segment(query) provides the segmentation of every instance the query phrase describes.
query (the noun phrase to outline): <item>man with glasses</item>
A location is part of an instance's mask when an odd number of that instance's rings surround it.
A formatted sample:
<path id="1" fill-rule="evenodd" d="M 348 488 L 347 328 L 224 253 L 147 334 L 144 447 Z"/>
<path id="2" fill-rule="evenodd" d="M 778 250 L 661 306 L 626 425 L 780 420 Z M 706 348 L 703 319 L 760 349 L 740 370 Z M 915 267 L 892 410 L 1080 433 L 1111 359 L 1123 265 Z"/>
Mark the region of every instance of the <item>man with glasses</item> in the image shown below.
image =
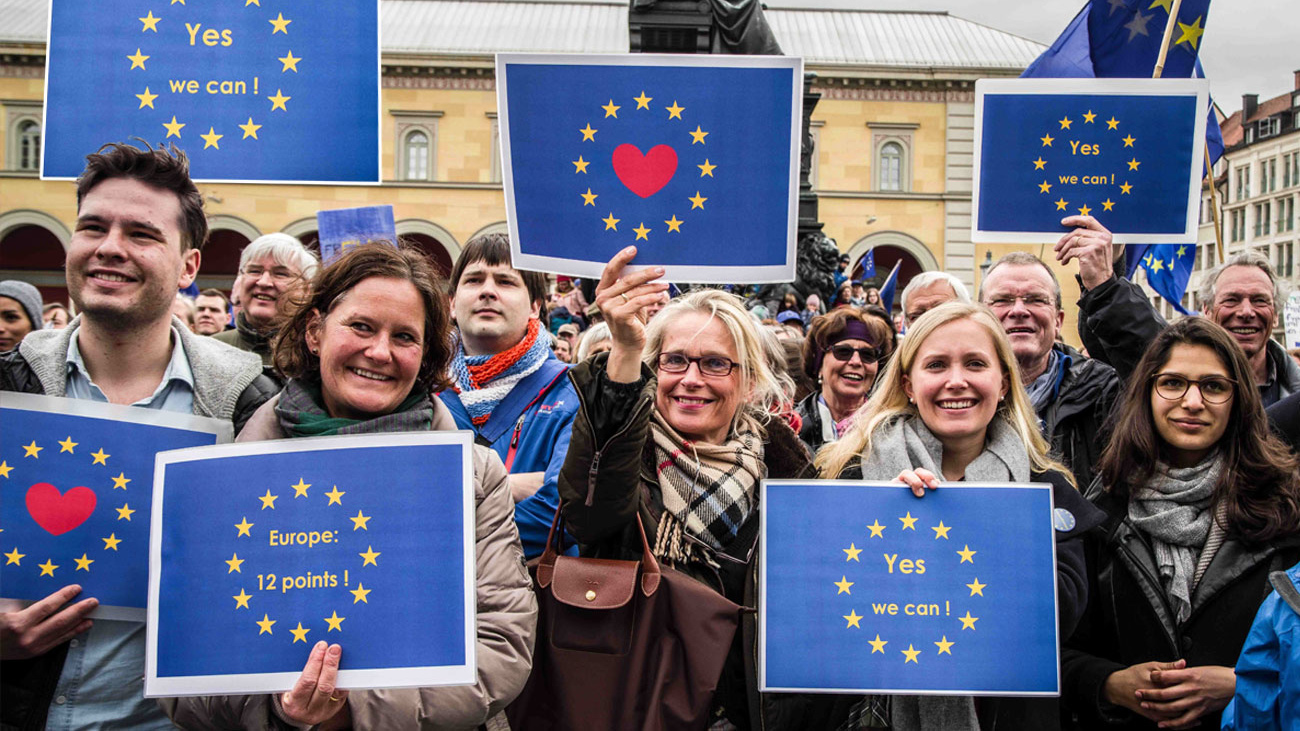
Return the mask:
<path id="1" fill-rule="evenodd" d="M 271 351 L 271 342 L 278 330 L 279 302 L 286 290 L 301 280 L 311 280 L 319 266 L 319 259 L 295 237 L 281 233 L 272 233 L 261 236 L 249 244 L 241 254 L 236 295 L 243 308 L 236 316 L 234 329 L 218 333 L 213 338 L 246 351 L 253 352 L 261 357 L 265 373 L 281 383 L 281 379 L 274 374 Z"/>
<path id="2" fill-rule="evenodd" d="M 1053 451 L 1072 471 L 1081 490 L 1090 485 L 1104 442 L 1102 428 L 1121 391 L 1121 383 L 1114 369 L 1103 363 L 1087 357 L 1056 339 L 1065 317 L 1059 283 L 1051 269 L 1035 256 L 1027 252 L 1011 252 L 994 263 L 982 280 L 979 291 L 980 301 L 991 309 L 1004 328 L 1019 366 L 1020 376 L 1038 416 L 1043 433 L 1052 444 Z"/>
<path id="3" fill-rule="evenodd" d="M 1076 216 L 1065 219 L 1062 224 L 1076 227 L 1056 244 L 1057 257 L 1063 264 L 1078 258 L 1083 292 L 1080 301 L 1079 333 L 1090 354 L 1113 366 L 1122 377 L 1128 377 L 1150 341 L 1167 325 L 1137 285 L 1112 273 L 1112 263 L 1116 250 L 1109 232 L 1091 217 Z M 1300 390 L 1300 367 L 1270 335 L 1277 322 L 1277 306 L 1282 297 L 1280 284 L 1267 257 L 1253 251 L 1236 254 L 1204 275 L 1198 297 L 1205 316 L 1228 330 L 1247 356 L 1263 403 L 1267 407 Z"/>
<path id="4" fill-rule="evenodd" d="M 479 443 L 494 448 L 508 471 L 516 519 L 525 556 L 532 559 L 542 553 L 559 500 L 556 483 L 568 449 L 572 424 L 579 406 L 577 394 L 566 375 L 568 368 L 550 349 L 551 336 L 540 320 L 548 295 L 545 275 L 511 267 L 509 238 L 503 234 L 488 234 L 468 241 L 455 264 L 450 279 L 451 309 L 458 339 L 450 373 L 453 387 L 438 394 L 461 428 L 474 431 Z"/>

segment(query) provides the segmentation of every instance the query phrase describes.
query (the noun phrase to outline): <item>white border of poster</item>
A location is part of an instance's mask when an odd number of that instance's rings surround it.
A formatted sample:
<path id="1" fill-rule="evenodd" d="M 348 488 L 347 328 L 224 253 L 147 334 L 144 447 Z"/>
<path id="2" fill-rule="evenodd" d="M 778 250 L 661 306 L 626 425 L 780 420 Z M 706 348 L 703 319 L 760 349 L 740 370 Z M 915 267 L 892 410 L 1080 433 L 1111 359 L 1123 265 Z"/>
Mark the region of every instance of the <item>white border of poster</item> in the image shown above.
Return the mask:
<path id="1" fill-rule="evenodd" d="M 149 603 L 146 633 L 145 697 L 271 693 L 291 690 L 301 671 L 167 677 L 157 676 L 158 624 L 157 611 L 161 577 L 162 519 L 167 465 L 198 460 L 283 453 L 309 454 L 313 452 L 366 448 L 437 445 L 454 445 L 462 448 L 462 532 L 464 664 L 456 665 L 371 669 L 339 669 L 338 687 L 354 689 L 421 687 L 468 685 L 476 682 L 477 621 L 473 436 L 468 430 L 271 440 L 159 452 L 157 456 L 150 539 Z"/>
<path id="2" fill-rule="evenodd" d="M 376 26 L 375 42 L 376 56 L 376 83 L 379 87 L 376 97 L 375 135 L 376 163 L 374 180 L 342 180 L 256 179 L 192 178 L 192 182 L 202 184 L 224 183 L 229 184 L 364 186 L 380 186 L 385 182 L 383 178 L 383 124 L 384 120 L 383 89 L 382 0 L 375 0 Z M 57 177 L 45 175 L 46 147 L 46 124 L 52 113 L 48 107 L 50 75 L 47 70 L 44 76 L 42 96 L 40 180 L 63 181 L 75 181 L 78 177 Z M 45 40 L 48 51 L 52 30 L 54 1 L 50 0 L 47 15 Z M 130 144 L 139 144 L 136 139 L 122 140 L 105 140 L 105 142 L 124 142 Z M 324 154 L 319 150 L 313 150 L 302 154 Z M 46 62 L 47 68 L 50 60 L 47 55 Z M 86 150 L 87 155 L 95 150 Z"/>
<path id="3" fill-rule="evenodd" d="M 69 398 L 13 392 L 0 392 L 0 407 L 4 408 L 110 420 L 214 434 L 218 445 L 230 443 L 233 437 L 233 427 L 230 421 L 200 416 Z M 91 618 L 130 621 L 143 621 L 147 615 L 145 608 L 100 605 L 87 616 Z M 13 611 L 28 607 L 36 602 L 32 601 L 0 598 L 0 611 Z M 82 595 L 77 600 L 89 597 Z"/>
<path id="4" fill-rule="evenodd" d="M 495 64 L 498 109 L 500 156 L 513 264 L 516 268 L 598 279 L 607 263 L 522 253 L 514 202 L 515 198 L 511 160 L 506 65 L 510 63 L 548 65 L 662 66 L 677 67 L 782 68 L 794 70 L 791 97 L 791 146 L 789 152 L 789 184 L 786 264 L 756 267 L 742 264 L 722 266 L 698 265 L 663 265 L 666 271 L 662 281 L 745 284 L 793 281 L 795 277 L 802 133 L 803 58 L 795 56 L 620 54 L 615 55 L 498 53 Z M 657 264 L 652 262 L 634 263 L 627 269 L 633 271 Z"/>
<path id="5" fill-rule="evenodd" d="M 767 603 L 768 514 L 769 510 L 760 511 L 758 599 L 758 683 L 760 692 L 774 692 L 856 694 L 950 695 L 1020 697 L 1059 697 L 1061 685 L 1060 664 L 1060 639 L 1058 577 L 1056 570 L 1052 572 L 1054 647 L 1056 658 L 1056 691 L 1027 692 L 1010 693 L 1003 691 L 973 689 L 968 687 L 923 690 L 886 687 L 870 688 L 845 687 L 825 688 L 790 687 L 771 687 L 767 681 L 767 627 L 765 607 Z M 1051 484 L 1035 482 L 1031 483 L 953 483 L 944 485 L 943 490 L 971 488 L 1015 488 L 1047 491 L 1050 506 L 1049 520 L 1055 509 L 1055 502 Z M 818 484 L 850 486 L 868 488 L 907 489 L 896 482 L 843 480 L 817 480 Z M 760 505 L 768 505 L 768 490 L 770 485 L 785 486 L 807 486 L 811 480 L 785 479 L 764 479 L 760 485 Z M 1052 540 L 1052 566 L 1056 566 L 1057 555 L 1056 542 Z"/>
<path id="6" fill-rule="evenodd" d="M 1182 232 L 1151 234 L 1113 232 L 1113 243 L 1118 244 L 1194 244 L 1198 239 L 1201 187 L 1205 174 L 1205 145 L 1206 121 L 1209 110 L 1209 81 L 1204 79 L 1098 79 L 1032 78 L 1028 79 L 979 79 L 975 86 L 973 187 L 971 217 L 971 239 L 973 243 L 1016 243 L 1039 244 L 1054 243 L 1068 230 L 1064 227 L 1039 232 L 985 230 L 980 227 L 981 165 L 983 138 L 984 99 L 986 94 L 1011 95 L 1057 95 L 1080 94 L 1118 96 L 1196 96 L 1198 112 L 1193 133 L 1194 142 L 1187 186 L 1188 196 L 1185 226 Z"/>

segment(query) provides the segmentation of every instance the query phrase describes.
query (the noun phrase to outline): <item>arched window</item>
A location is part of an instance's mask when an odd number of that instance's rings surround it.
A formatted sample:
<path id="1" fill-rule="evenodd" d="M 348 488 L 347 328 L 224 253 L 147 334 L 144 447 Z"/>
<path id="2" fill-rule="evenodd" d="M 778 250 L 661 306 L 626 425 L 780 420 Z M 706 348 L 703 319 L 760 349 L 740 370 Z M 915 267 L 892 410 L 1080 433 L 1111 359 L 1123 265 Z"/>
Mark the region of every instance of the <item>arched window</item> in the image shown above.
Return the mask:
<path id="1" fill-rule="evenodd" d="M 880 147 L 880 191 L 903 191 L 903 161 L 904 151 L 902 146 L 896 142 L 890 141 Z"/>
<path id="2" fill-rule="evenodd" d="M 429 137 L 424 131 L 416 129 L 408 133 L 405 139 L 405 180 L 430 180 L 429 162 L 430 158 L 429 152 L 430 144 Z"/>
<path id="3" fill-rule="evenodd" d="M 16 130 L 17 142 L 17 169 L 22 170 L 38 170 L 40 165 L 41 147 L 41 128 L 39 123 L 33 120 L 24 120 L 19 123 Z"/>

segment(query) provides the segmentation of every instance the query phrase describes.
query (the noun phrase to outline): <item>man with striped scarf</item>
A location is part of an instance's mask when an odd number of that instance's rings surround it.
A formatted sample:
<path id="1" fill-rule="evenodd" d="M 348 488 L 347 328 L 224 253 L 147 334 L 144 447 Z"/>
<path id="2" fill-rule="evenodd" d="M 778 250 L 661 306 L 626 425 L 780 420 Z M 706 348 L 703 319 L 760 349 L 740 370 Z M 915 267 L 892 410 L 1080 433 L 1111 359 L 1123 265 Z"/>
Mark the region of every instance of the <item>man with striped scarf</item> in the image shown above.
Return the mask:
<path id="1" fill-rule="evenodd" d="M 515 504 L 515 514 L 525 554 L 530 559 L 542 553 L 558 502 L 557 479 L 568 449 L 572 423 L 578 409 L 577 394 L 566 375 L 567 366 L 556 358 L 550 347 L 550 335 L 539 319 L 547 297 L 546 275 L 511 268 L 509 238 L 503 234 L 489 234 L 469 240 L 454 266 L 450 281 L 452 315 L 456 325 L 457 347 L 450 374 L 454 387 L 438 394 L 451 411 L 459 427 L 475 431 L 478 442 L 494 449 L 507 467 Z"/>

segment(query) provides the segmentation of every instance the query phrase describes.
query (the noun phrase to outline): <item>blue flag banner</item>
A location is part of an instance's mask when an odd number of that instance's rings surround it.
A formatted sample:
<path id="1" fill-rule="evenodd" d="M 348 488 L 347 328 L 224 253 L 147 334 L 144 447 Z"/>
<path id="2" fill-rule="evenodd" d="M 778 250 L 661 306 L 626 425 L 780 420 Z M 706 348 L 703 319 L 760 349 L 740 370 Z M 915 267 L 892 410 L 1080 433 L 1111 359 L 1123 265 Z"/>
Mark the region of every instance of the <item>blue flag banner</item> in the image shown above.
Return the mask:
<path id="1" fill-rule="evenodd" d="M 998 695 L 1053 695 L 1059 692 L 1055 549 L 1051 487 L 1041 484 L 947 486 L 916 499 L 906 487 L 880 483 L 764 480 L 760 562 L 760 691 Z"/>
<path id="2" fill-rule="evenodd" d="M 145 696 L 269 692 L 290 690 L 316 641 L 342 644 L 339 686 L 351 688 L 407 687 L 474 683 L 476 638 L 472 434 L 460 431 L 307 438 L 174 451 L 159 455 L 153 506 L 154 529 L 151 535 Z"/>
<path id="3" fill-rule="evenodd" d="M 83 171 L 86 156 L 108 142 L 127 142 L 131 137 L 177 144 L 189 155 L 192 176 L 199 181 L 248 182 L 379 183 L 380 178 L 378 1 L 334 3 L 282 0 L 275 2 L 128 4 L 90 0 L 59 0 L 51 5 L 45 103 L 42 178 L 73 179 Z"/>
<path id="4" fill-rule="evenodd" d="M 349 247 L 375 240 L 384 240 L 396 244 L 397 238 L 393 209 L 391 205 L 317 211 L 317 216 L 321 258 L 323 263 L 327 264 L 342 255 Z"/>
<path id="5" fill-rule="evenodd" d="M 876 270 L 874 256 L 874 249 L 869 249 L 867 253 L 865 254 L 861 263 L 861 267 L 862 271 L 861 278 L 866 279 L 876 277 Z"/>
<path id="6" fill-rule="evenodd" d="M 1112 232 L 1116 243 L 1195 243 L 1197 235 L 1206 119 L 1201 112 L 1207 102 L 1208 84 L 1205 80 L 1054 79 L 978 80 L 976 90 L 976 126 L 972 236 L 975 242 L 1050 243 L 1067 230 L 1060 222 L 1069 215 L 1091 215 Z"/>
<path id="7" fill-rule="evenodd" d="M 666 279 L 699 282 L 752 283 L 794 279 L 802 90 L 802 60 L 796 57 L 682 56 L 629 55 L 587 56 L 498 54 L 496 68 L 505 192 L 514 266 L 598 278 L 607 260 L 628 245 L 638 246 L 637 267 L 660 265 L 667 269 Z"/>
<path id="8" fill-rule="evenodd" d="M 1149 285 L 1178 311 L 1185 315 L 1195 314 L 1184 307 L 1182 303 L 1194 264 L 1197 249 L 1196 245 L 1172 244 L 1130 245 L 1126 252 L 1127 277 L 1131 279 L 1138 267 L 1143 268 Z"/>
<path id="9" fill-rule="evenodd" d="M 892 313 L 897 287 L 897 277 L 899 268 L 901 261 L 896 262 L 889 275 L 881 286 L 880 291 L 881 306 L 888 312 Z"/>
<path id="10" fill-rule="evenodd" d="M 228 421 L 71 399 L 5 392 L 0 394 L 0 545 L 5 560 L 0 567 L 0 596 L 30 604 L 71 583 L 83 586 L 80 598 L 96 597 L 101 605 L 91 617 L 143 620 L 147 601 L 148 546 L 155 452 L 162 450 L 230 442 L 233 429 Z"/>

